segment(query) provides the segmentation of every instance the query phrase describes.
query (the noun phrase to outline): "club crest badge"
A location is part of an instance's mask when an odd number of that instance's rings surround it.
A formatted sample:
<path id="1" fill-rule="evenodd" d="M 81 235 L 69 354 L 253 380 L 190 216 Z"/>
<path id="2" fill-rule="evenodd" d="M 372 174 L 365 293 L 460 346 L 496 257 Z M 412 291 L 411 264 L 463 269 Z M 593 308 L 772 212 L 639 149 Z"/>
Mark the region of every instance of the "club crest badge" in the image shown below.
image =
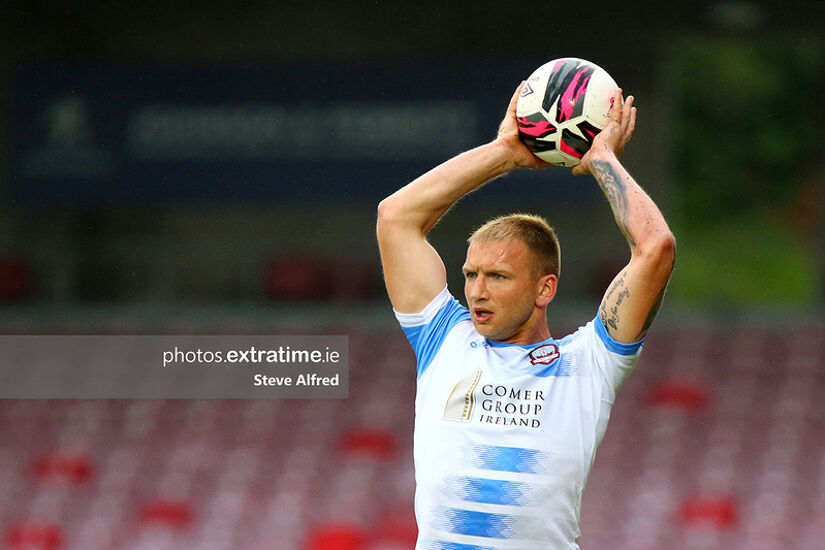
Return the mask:
<path id="1" fill-rule="evenodd" d="M 548 365 L 560 357 L 560 354 L 557 345 L 553 344 L 547 344 L 536 348 L 529 353 L 530 360 L 532 365 L 542 364 L 543 365 Z"/>

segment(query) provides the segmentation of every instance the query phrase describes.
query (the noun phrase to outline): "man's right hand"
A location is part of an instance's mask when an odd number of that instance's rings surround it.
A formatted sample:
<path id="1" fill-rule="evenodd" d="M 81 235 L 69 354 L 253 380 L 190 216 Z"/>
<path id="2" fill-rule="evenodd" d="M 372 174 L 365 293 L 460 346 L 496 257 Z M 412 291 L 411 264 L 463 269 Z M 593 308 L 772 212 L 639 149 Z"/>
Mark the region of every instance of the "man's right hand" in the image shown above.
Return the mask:
<path id="1" fill-rule="evenodd" d="M 383 200 L 378 208 L 377 235 L 386 287 L 394 308 L 400 313 L 415 313 L 421 311 L 446 285 L 447 279 L 445 267 L 439 255 L 427 240 L 427 234 L 438 221 L 456 201 L 490 181 L 518 167 L 544 168 L 550 165 L 536 156 L 520 141 L 516 116 L 516 105 L 521 88 L 521 84 L 513 95 L 495 140 L 459 155 L 430 170 Z"/>
<path id="2" fill-rule="evenodd" d="M 516 113 L 516 108 L 518 99 L 525 82 L 522 82 L 517 88 L 510 101 L 506 114 L 499 127 L 496 142 L 508 150 L 508 157 L 511 163 L 508 167 L 508 171 L 516 168 L 522 167 L 534 169 L 539 169 L 548 167 L 552 165 L 534 155 L 524 144 L 520 139 L 519 134 Z"/>

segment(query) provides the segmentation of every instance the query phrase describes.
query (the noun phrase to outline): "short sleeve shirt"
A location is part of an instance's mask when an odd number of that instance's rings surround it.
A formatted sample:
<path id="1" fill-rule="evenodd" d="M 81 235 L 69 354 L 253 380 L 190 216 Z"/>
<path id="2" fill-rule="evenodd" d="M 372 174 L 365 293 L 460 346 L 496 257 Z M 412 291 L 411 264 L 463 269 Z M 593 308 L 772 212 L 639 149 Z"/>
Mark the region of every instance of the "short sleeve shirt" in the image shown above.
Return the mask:
<path id="1" fill-rule="evenodd" d="M 551 339 L 526 346 L 497 343 L 481 336 L 474 328 L 469 312 L 445 289 L 418 314 L 395 314 L 416 355 L 417 373 L 414 446 L 416 485 L 415 507 L 419 534 L 416 550 L 578 549 L 581 498 L 598 446 L 602 440 L 616 394 L 638 360 L 643 343 L 624 344 L 613 341 L 598 317 L 560 340 Z"/>

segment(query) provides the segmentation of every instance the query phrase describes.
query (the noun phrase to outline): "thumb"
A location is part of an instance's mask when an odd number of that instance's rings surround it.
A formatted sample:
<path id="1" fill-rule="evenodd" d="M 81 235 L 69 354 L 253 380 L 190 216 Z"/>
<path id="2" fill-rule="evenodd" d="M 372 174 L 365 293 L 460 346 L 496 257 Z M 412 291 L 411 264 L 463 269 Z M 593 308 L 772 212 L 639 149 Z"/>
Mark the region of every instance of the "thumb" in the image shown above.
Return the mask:
<path id="1" fill-rule="evenodd" d="M 572 172 L 571 173 L 575 176 L 586 175 L 590 173 L 589 170 L 586 169 L 582 163 L 579 163 L 579 164 L 572 168 Z"/>
<path id="2" fill-rule="evenodd" d="M 515 113 L 518 100 L 522 89 L 526 82 L 527 81 L 521 81 L 521 82 L 516 89 L 512 97 L 508 106 L 508 113 Z"/>

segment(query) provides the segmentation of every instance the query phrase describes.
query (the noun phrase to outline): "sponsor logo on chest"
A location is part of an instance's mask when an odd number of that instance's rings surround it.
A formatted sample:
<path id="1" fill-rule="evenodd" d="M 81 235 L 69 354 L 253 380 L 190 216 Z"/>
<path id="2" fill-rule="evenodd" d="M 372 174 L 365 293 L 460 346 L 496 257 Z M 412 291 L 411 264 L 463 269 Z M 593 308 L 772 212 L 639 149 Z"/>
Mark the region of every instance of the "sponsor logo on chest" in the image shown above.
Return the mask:
<path id="1" fill-rule="evenodd" d="M 466 423 L 474 422 L 507 426 L 520 426 L 537 429 L 541 424 L 540 415 L 545 403 L 545 390 L 498 384 L 480 384 L 482 373 L 480 369 L 459 380 L 447 400 L 443 416 L 444 420 Z M 481 409 L 480 414 L 476 416 L 477 405 Z"/>

